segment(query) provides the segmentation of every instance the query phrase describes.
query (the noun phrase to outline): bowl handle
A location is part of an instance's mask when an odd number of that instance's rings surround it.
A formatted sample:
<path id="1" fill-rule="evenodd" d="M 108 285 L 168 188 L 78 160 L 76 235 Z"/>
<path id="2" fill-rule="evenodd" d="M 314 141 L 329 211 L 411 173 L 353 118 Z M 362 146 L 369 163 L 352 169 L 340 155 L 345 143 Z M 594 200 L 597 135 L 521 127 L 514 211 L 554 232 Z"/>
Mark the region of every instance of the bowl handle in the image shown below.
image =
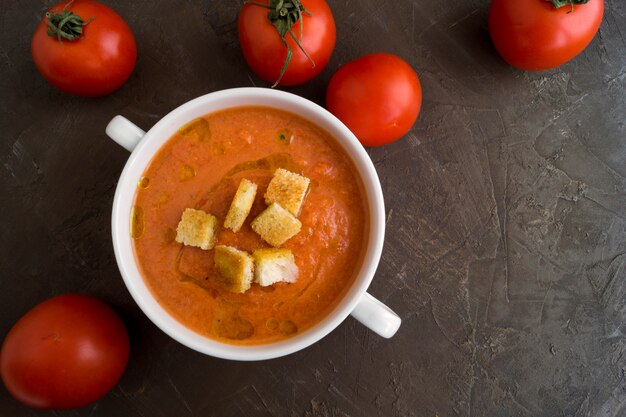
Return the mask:
<path id="1" fill-rule="evenodd" d="M 400 326 L 401 320 L 399 316 L 383 303 L 368 293 L 364 293 L 354 310 L 350 313 L 354 318 L 376 333 L 385 338 L 390 338 L 396 333 Z"/>
<path id="2" fill-rule="evenodd" d="M 145 134 L 143 130 L 121 115 L 116 115 L 108 124 L 105 131 L 108 136 L 120 145 L 132 153 L 133 150 Z"/>

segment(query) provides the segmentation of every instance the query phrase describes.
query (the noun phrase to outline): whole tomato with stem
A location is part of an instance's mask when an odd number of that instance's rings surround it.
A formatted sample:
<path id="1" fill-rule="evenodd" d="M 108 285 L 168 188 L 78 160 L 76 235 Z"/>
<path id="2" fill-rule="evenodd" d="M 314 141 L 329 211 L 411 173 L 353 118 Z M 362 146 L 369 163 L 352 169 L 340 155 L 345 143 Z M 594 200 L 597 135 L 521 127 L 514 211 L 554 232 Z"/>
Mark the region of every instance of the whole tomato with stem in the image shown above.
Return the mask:
<path id="1" fill-rule="evenodd" d="M 5 337 L 0 355 L 0 374 L 7 389 L 15 398 L 24 404 L 32 407 L 52 409 L 62 409 L 80 407 L 96 400 L 108 392 L 117 382 L 123 373 L 129 356 L 129 341 L 126 329 L 121 319 L 109 306 L 95 298 L 83 295 L 69 294 L 51 298 L 34 307 L 18 320 Z"/>
<path id="2" fill-rule="evenodd" d="M 598 31 L 603 17 L 604 0 L 492 0 L 488 17 L 489 30 L 494 46 L 503 59 L 511 65 L 524 70 L 544 70 L 556 67 L 572 59 L 585 49 Z"/>
<path id="3" fill-rule="evenodd" d="M 64 92 L 78 96 L 91 97 L 107 95 L 122 86 L 132 72 L 136 62 L 136 46 L 133 34 L 128 26 L 118 14 L 108 7 L 93 0 L 72 0 L 59 3 L 51 8 L 45 15 L 35 30 L 31 43 L 31 53 L 35 64 L 41 74 L 48 82 Z"/>
<path id="4" fill-rule="evenodd" d="M 323 0 L 269 0 L 251 1 L 247 0 L 241 8 L 238 19 L 238 35 L 244 58 L 254 73 L 267 82 L 282 86 L 292 86 L 304 83 L 318 75 L 328 63 L 336 42 L 336 28 L 332 13 L 327 3 Z"/>
<path id="5" fill-rule="evenodd" d="M 397 140 L 409 131 L 419 115 L 422 99 L 422 91 L 420 82 L 416 73 L 408 63 L 399 57 L 388 53 L 373 53 L 359 58 L 344 65 L 333 75 L 327 88 L 326 103 L 328 110 L 340 119 L 355 135 L 364 146 L 380 146 Z"/>

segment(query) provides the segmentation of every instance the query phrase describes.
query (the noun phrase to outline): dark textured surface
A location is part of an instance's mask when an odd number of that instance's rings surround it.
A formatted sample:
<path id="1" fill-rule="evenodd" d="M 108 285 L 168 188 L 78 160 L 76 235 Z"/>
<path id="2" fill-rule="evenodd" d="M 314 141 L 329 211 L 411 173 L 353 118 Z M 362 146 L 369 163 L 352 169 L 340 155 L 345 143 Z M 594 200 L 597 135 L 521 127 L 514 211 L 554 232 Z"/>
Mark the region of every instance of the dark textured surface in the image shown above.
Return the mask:
<path id="1" fill-rule="evenodd" d="M 239 2 L 109 1 L 133 28 L 138 44 L 138 63 L 125 87 L 106 98 L 90 100 L 68 97 L 46 84 L 36 71 L 29 54 L 30 35 L 47 4 L 4 0 L 0 12 L 0 191 L 2 196 L 0 234 L 0 335 L 34 304 L 58 293 L 79 292 L 96 295 L 116 307 L 128 325 L 132 342 L 131 361 L 119 385 L 102 400 L 83 409 L 52 414 L 67 416 L 580 416 L 626 416 L 626 91 L 626 1 L 608 0 L 600 33 L 579 57 L 558 69 L 536 73 L 520 72 L 504 64 L 493 50 L 486 28 L 488 1 L 329 1 L 338 23 L 338 43 L 330 64 L 317 80 L 290 90 L 321 104 L 328 79 L 338 66 L 366 52 L 387 51 L 403 56 L 418 72 L 425 92 L 422 114 L 410 134 L 392 145 L 368 150 L 380 175 L 387 207 L 388 231 L 380 267 L 370 290 L 402 316 L 404 325 L 392 340 L 383 340 L 349 318 L 325 339 L 305 350 L 285 358 L 257 363 L 237 363 L 205 357 L 174 342 L 144 317 L 127 292 L 115 264 L 110 235 L 110 212 L 115 186 L 129 153 L 104 136 L 104 128 L 111 117 L 121 113 L 146 130 L 171 109 L 194 97 L 223 88 L 264 84 L 249 72 L 238 49 L 235 24 Z M 22 407 L 0 387 L 0 416 L 50 415 Z"/>

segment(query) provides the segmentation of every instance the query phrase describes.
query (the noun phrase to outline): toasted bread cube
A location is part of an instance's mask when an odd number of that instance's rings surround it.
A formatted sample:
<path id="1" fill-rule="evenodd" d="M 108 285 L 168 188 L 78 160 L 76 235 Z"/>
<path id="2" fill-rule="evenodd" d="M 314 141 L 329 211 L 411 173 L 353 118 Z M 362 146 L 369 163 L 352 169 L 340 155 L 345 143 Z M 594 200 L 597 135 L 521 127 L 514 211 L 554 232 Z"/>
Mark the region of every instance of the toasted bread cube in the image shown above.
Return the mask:
<path id="1" fill-rule="evenodd" d="M 206 250 L 212 249 L 215 245 L 216 231 L 218 222 L 216 217 L 201 210 L 197 210 L 190 208 L 186 208 L 183 213 L 180 221 L 177 227 L 176 241 L 185 245 L 197 247 Z"/>
<path id="2" fill-rule="evenodd" d="M 299 232 L 301 228 L 301 222 L 288 211 L 276 203 L 272 203 L 271 205 L 255 218 L 251 224 L 253 230 L 260 235 L 262 239 L 274 247 L 278 247 Z"/>
<path id="3" fill-rule="evenodd" d="M 275 172 L 273 177 L 268 186 L 265 196 L 266 204 L 278 203 L 284 208 L 291 212 L 294 216 L 298 216 L 310 182 L 308 178 L 281 168 L 278 168 Z"/>
<path id="4" fill-rule="evenodd" d="M 243 293 L 250 288 L 253 277 L 253 259 L 248 253 L 229 246 L 221 245 L 215 246 L 215 254 L 214 258 L 215 264 L 215 279 L 222 287 L 229 291 L 239 293 Z"/>
<path id="5" fill-rule="evenodd" d="M 291 283 L 296 282 L 299 272 L 293 255 L 291 251 L 287 249 L 280 249 L 273 248 L 269 249 L 258 249 L 253 254 L 255 265 L 255 282 L 263 286 L 270 286 L 277 282 L 287 282 Z"/>
<path id="6" fill-rule="evenodd" d="M 249 214 L 255 198 L 257 189 L 257 185 L 246 179 L 242 179 L 239 185 L 233 200 L 231 204 L 224 223 L 224 227 L 230 229 L 234 232 L 238 232 Z"/>

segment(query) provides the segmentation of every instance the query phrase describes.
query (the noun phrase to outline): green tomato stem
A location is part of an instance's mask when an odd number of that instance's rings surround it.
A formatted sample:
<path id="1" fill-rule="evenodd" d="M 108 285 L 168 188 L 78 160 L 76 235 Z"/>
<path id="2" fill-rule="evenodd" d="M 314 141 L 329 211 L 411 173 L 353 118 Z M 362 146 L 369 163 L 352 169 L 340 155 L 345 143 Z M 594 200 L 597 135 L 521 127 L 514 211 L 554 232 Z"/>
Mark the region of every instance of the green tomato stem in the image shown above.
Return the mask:
<path id="1" fill-rule="evenodd" d="M 271 23 L 276 29 L 280 37 L 282 42 L 287 50 L 287 54 L 278 78 L 271 87 L 273 88 L 277 86 L 281 80 L 293 56 L 293 52 L 286 40 L 287 33 L 290 35 L 298 47 L 305 55 L 314 68 L 316 64 L 301 44 L 303 31 L 303 23 L 302 14 L 311 16 L 310 12 L 306 10 L 299 0 L 269 0 L 269 3 L 263 3 L 252 0 L 245 0 L 243 3 L 264 7 L 269 9 L 268 18 Z M 293 31 L 292 26 L 299 21 L 300 30 L 300 35 L 298 38 Z"/>
<path id="2" fill-rule="evenodd" d="M 56 37 L 61 44 L 63 39 L 70 41 L 82 38 L 83 28 L 95 18 L 93 16 L 85 22 L 82 18 L 71 11 L 67 9 L 73 2 L 75 0 L 70 0 L 63 8 L 60 12 L 47 12 L 45 16 L 46 16 L 48 24 L 47 27 L 47 34 L 52 37 Z"/>
<path id="3" fill-rule="evenodd" d="M 574 11 L 574 5 L 577 4 L 584 4 L 588 3 L 589 0 L 547 0 L 545 1 L 550 1 L 553 5 L 555 9 L 558 8 L 568 5 L 570 5 L 571 9 L 568 13 L 570 13 Z"/>

